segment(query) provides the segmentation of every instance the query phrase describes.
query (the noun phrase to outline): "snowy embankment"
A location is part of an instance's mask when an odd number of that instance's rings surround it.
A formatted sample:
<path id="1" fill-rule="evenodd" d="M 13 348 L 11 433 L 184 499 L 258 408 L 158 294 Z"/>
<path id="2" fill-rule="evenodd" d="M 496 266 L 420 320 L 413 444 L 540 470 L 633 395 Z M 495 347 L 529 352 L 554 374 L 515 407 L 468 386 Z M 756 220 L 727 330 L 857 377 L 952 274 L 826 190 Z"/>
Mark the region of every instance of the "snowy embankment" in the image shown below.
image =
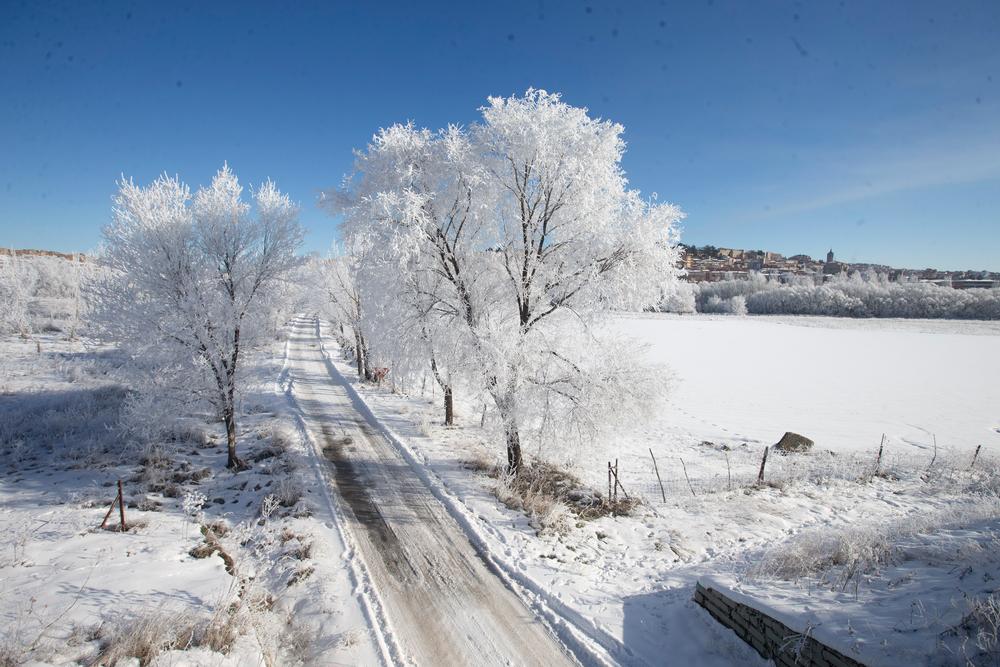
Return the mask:
<path id="1" fill-rule="evenodd" d="M 462 463 L 499 454 L 478 428 L 481 405 L 462 405 L 458 428 L 441 428 L 437 401 L 354 384 L 375 415 L 426 468 L 477 537 L 516 580 L 595 642 L 606 657 L 624 663 L 659 664 L 665 655 L 697 664 L 755 663 L 757 656 L 689 600 L 698 577 L 717 576 L 766 601 L 772 588 L 786 606 L 827 605 L 828 614 L 854 614 L 853 629 L 865 621 L 865 604 L 848 609 L 809 595 L 816 587 L 788 584 L 752 567 L 793 540 L 842 533 L 855 526 L 876 533 L 915 517 L 938 516 L 942 525 L 975 515 L 993 536 L 997 514 L 988 502 L 996 490 L 999 388 L 991 380 L 1000 374 L 1000 328 L 994 323 L 844 322 L 822 318 L 722 318 L 649 315 L 620 317 L 613 324 L 651 343 L 650 359 L 671 365 L 676 381 L 670 399 L 653 419 L 575 456 L 573 471 L 597 490 L 606 486 L 606 461 L 618 459 L 625 488 L 644 500 L 633 516 L 564 523 L 554 529 L 501 505 L 490 491 L 495 482 Z M 770 457 L 763 487 L 755 484 L 763 447 L 775 443 L 785 430 L 796 430 L 816 440 L 816 452 L 804 456 Z M 846 645 L 846 651 L 877 664 L 899 646 L 899 632 Z M 946 587 L 914 575 L 908 601 L 920 600 L 925 590 L 939 603 Z M 874 467 L 881 433 L 888 435 L 880 469 Z M 974 470 L 968 468 L 976 444 L 985 445 Z M 343 375 L 352 377 L 350 363 L 334 358 Z M 649 450 L 656 456 L 663 488 L 655 476 Z M 925 534 L 940 527 L 925 523 Z"/>
<path id="2" fill-rule="evenodd" d="M 373 664 L 380 662 L 347 565 L 350 556 L 337 532 L 319 480 L 308 466 L 302 437 L 275 382 L 282 364 L 280 343 L 273 358 L 259 359 L 254 387 L 245 398 L 239 449 L 253 467 L 236 475 L 226 470 L 225 431 L 202 414 L 182 415 L 149 403 L 129 408 L 129 395 L 114 381 L 118 359 L 113 349 L 41 334 L 31 341 L 7 337 L 0 341 L 0 446 L 5 458 L 0 474 L 0 529 L 8 538 L 0 560 L 0 664 L 63 664 L 124 663 L 133 656 L 148 664 L 288 664 L 345 662 Z M 127 532 L 99 529 L 120 478 L 124 484 Z M 107 525 L 117 528 L 120 518 L 116 508 Z"/>

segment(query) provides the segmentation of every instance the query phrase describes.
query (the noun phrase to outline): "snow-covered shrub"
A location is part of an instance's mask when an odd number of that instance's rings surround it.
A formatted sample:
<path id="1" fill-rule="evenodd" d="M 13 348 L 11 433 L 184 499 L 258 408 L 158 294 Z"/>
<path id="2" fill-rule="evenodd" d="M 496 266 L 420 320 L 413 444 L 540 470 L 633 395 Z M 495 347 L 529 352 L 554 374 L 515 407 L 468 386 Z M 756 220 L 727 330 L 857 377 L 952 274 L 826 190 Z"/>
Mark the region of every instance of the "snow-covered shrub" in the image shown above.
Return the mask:
<path id="1" fill-rule="evenodd" d="M 13 254 L 0 257 L 0 333 L 17 333 L 23 336 L 30 334 L 32 329 L 29 316 L 29 305 L 34 289 L 36 275 L 31 266 L 25 263 L 23 259 Z"/>
<path id="2" fill-rule="evenodd" d="M 711 295 L 704 303 L 701 312 L 708 313 L 743 315 L 747 315 L 746 301 L 744 295 L 736 295 L 724 299 L 716 295 Z"/>
<path id="3" fill-rule="evenodd" d="M 301 499 L 302 495 L 301 484 L 296 480 L 287 476 L 282 478 L 275 487 L 273 493 L 274 497 L 279 504 L 284 507 L 292 507 Z"/>
<path id="4" fill-rule="evenodd" d="M 696 297 L 698 290 L 698 284 L 685 281 L 677 281 L 673 289 L 668 291 L 665 295 L 659 306 L 660 312 L 666 312 L 684 314 L 693 313 L 697 311 Z"/>
<path id="5" fill-rule="evenodd" d="M 66 332 L 73 338 L 82 327 L 90 306 L 84 285 L 98 270 L 92 262 L 58 257 L 11 255 L 0 255 L 0 333 L 13 332 L 26 336 L 34 332 Z"/>

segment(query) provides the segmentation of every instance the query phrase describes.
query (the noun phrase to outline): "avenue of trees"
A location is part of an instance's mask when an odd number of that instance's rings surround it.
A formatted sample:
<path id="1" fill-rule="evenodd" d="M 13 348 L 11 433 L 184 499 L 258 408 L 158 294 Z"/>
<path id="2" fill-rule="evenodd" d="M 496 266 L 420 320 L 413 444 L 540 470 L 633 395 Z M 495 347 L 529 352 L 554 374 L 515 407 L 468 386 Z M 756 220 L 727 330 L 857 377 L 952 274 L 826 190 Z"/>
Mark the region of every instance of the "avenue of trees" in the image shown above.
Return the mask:
<path id="1" fill-rule="evenodd" d="M 359 374 L 370 379 L 375 368 L 389 368 L 395 381 L 416 383 L 429 374 L 441 388 L 445 422 L 452 423 L 457 391 L 490 405 L 511 474 L 520 470 L 526 439 L 539 446 L 589 436 L 645 407 L 658 381 L 653 370 L 642 365 L 631 342 L 607 337 L 599 325 L 601 313 L 614 309 L 639 310 L 659 304 L 676 283 L 678 208 L 630 190 L 620 162 L 625 149 L 621 125 L 598 119 L 545 91 L 530 90 L 523 96 L 489 99 L 477 124 L 433 131 L 406 124 L 380 130 L 357 157 L 354 173 L 344 184 L 325 193 L 322 203 L 343 216 L 340 254 L 317 264 L 317 274 L 331 317 L 356 356 Z"/>

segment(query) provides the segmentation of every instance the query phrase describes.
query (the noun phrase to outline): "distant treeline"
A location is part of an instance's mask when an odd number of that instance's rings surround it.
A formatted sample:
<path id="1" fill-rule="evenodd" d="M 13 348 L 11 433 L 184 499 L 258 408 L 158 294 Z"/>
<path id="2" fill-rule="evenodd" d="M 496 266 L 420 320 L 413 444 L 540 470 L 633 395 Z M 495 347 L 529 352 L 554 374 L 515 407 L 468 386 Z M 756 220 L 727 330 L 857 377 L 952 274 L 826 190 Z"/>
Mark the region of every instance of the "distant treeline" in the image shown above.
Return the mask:
<path id="1" fill-rule="evenodd" d="M 922 282 L 893 282 L 883 275 L 837 277 L 819 284 L 809 277 L 792 277 L 785 281 L 769 278 L 761 274 L 751 274 L 750 278 L 707 283 L 683 283 L 678 286 L 678 291 L 666 298 L 661 309 L 667 312 L 693 313 L 817 315 L 862 318 L 918 318 L 1000 320 L 1000 289 L 959 289 Z"/>

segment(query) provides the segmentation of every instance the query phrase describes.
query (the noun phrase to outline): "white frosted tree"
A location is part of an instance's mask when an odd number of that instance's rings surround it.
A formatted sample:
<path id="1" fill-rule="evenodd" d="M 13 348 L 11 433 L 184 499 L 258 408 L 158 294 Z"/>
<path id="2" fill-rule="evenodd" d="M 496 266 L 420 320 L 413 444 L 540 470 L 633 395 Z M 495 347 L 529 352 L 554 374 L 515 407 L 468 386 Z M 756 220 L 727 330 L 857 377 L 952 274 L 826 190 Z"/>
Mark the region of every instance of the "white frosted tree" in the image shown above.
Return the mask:
<path id="1" fill-rule="evenodd" d="M 676 207 L 645 200 L 629 188 L 620 164 L 624 148 L 621 125 L 590 118 L 585 109 L 565 105 L 558 95 L 530 89 L 523 97 L 490 98 L 481 122 L 465 130 L 452 127 L 436 134 L 402 125 L 381 131 L 357 161 L 357 174 L 336 196 L 345 216 L 344 237 L 380 251 L 369 257 L 367 271 L 395 277 L 385 293 L 405 298 L 426 320 L 421 324 L 473 362 L 460 365 L 461 373 L 492 399 L 505 444 L 508 470 L 516 473 L 522 465 L 522 434 L 526 428 L 540 438 L 576 430 L 589 433 L 640 406 L 656 380 L 636 362 L 631 344 L 600 336 L 599 314 L 612 309 L 638 309 L 656 305 L 677 278 L 676 224 L 682 215 Z"/>
<path id="2" fill-rule="evenodd" d="M 677 275 L 676 224 L 682 215 L 674 205 L 645 202 L 637 191 L 629 190 L 620 163 L 625 147 L 621 125 L 589 117 L 586 109 L 566 105 L 558 95 L 530 89 L 523 97 L 491 98 L 483 111 L 483 122 L 472 130 L 489 175 L 485 212 L 496 239 L 492 261 L 498 274 L 500 309 L 490 309 L 491 321 L 483 328 L 492 340 L 487 386 L 499 413 L 507 445 L 508 466 L 515 471 L 521 462 L 520 430 L 532 409 L 552 401 L 562 405 L 557 414 L 576 414 L 575 425 L 584 416 L 607 408 L 624 412 L 641 397 L 624 395 L 615 405 L 592 398 L 612 385 L 624 391 L 629 385 L 623 374 L 639 385 L 642 371 L 636 364 L 617 365 L 604 375 L 593 364 L 612 343 L 600 339 L 590 330 L 597 313 L 611 309 L 641 309 L 656 304 Z M 619 362 L 632 356 L 626 347 L 619 349 Z M 522 394 L 531 399 L 531 405 L 522 405 Z M 576 345 L 566 345 L 575 335 Z"/>
<path id="3" fill-rule="evenodd" d="M 356 282 L 364 286 L 363 311 L 377 349 L 399 378 L 419 376 L 428 370 L 442 390 L 446 425 L 454 424 L 454 377 L 468 360 L 466 341 L 461 340 L 475 320 L 469 281 L 476 279 L 472 266 L 466 274 L 464 263 L 480 259 L 475 244 L 478 240 L 479 222 L 471 206 L 476 164 L 469 138 L 455 127 L 436 134 L 407 124 L 380 130 L 366 150 L 357 155 L 356 178 L 343 189 L 329 192 L 324 199 L 333 211 L 345 213 L 343 232 L 357 255 L 364 257 L 355 263 Z M 465 324 L 456 328 L 453 321 L 457 319 Z"/>
<path id="4" fill-rule="evenodd" d="M 32 328 L 29 313 L 29 305 L 37 277 L 37 273 L 12 250 L 0 258 L 0 323 L 4 330 L 18 333 L 22 338 L 27 338 L 31 333 Z"/>
<path id="5" fill-rule="evenodd" d="M 353 350 L 359 378 L 371 379 L 373 370 L 370 365 L 369 353 L 370 347 L 367 334 L 362 303 L 362 293 L 356 278 L 358 264 L 361 260 L 359 256 L 336 250 L 331 257 L 315 260 L 312 273 L 317 289 L 310 302 L 338 328 L 341 341 Z"/>
<path id="6" fill-rule="evenodd" d="M 115 201 L 113 222 L 104 229 L 105 248 L 101 259 L 109 274 L 96 285 L 100 326 L 160 377 L 169 376 L 185 390 L 205 399 L 215 408 L 227 431 L 228 468 L 240 469 L 246 466 L 237 455 L 237 401 L 241 384 L 241 361 L 273 324 L 274 297 L 284 277 L 300 263 L 296 253 L 304 235 L 297 221 L 298 209 L 270 180 L 252 192 L 254 207 L 242 200 L 242 186 L 227 165 L 222 168 L 209 185 L 192 194 L 179 179 L 162 176 L 145 188 L 123 179 Z"/>

